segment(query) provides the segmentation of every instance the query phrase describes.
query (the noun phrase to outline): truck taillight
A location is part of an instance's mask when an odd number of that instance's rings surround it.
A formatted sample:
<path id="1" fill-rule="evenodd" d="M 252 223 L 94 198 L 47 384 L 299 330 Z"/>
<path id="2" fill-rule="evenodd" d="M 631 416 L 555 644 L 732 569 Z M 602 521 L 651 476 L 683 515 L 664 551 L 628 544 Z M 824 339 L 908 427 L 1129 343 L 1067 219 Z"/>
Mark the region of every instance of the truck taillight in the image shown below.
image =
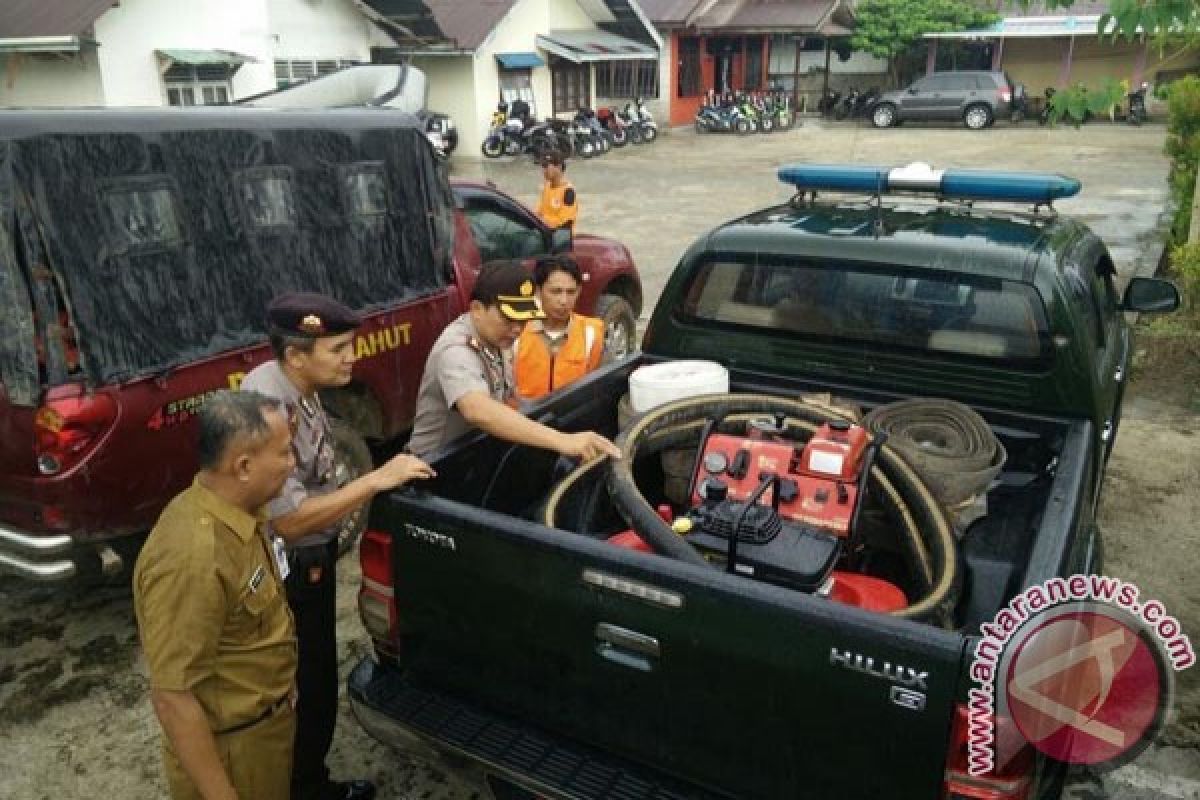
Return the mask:
<path id="1" fill-rule="evenodd" d="M 378 648 L 389 653 L 394 653 L 397 630 L 397 612 L 394 594 L 392 559 L 392 538 L 390 534 L 368 529 L 364 534 L 360 544 L 360 561 L 362 576 L 362 583 L 359 593 L 359 610 L 364 626 Z"/>
<path id="2" fill-rule="evenodd" d="M 79 394 L 68 396 L 49 396 L 35 414 L 35 434 L 34 447 L 39 471 L 45 475 L 55 475 L 70 469 L 85 459 L 116 421 L 117 409 L 114 400 L 108 394 Z"/>
<path id="3" fill-rule="evenodd" d="M 1012 98 L 1012 92 L 1011 88 L 1004 87 L 999 90 L 999 95 L 1001 100 L 1006 103 L 1011 102 Z"/>
<path id="4" fill-rule="evenodd" d="M 943 787 L 943 800 L 1028 800 L 1032 787 L 1034 756 L 1032 747 L 1027 744 L 1011 719 L 1004 717 L 995 717 L 994 740 L 991 747 L 995 762 L 992 771 L 978 776 L 969 773 L 970 756 L 969 743 L 970 728 L 969 708 L 963 704 L 957 704 L 953 721 Z"/>

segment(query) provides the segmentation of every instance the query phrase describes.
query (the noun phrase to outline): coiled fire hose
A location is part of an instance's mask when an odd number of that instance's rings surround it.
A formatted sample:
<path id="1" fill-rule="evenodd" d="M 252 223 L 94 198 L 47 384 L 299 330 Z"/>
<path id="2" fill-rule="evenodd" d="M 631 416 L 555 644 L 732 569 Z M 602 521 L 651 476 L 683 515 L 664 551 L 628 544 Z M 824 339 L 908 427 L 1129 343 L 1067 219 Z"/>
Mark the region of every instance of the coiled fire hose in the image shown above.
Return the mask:
<path id="1" fill-rule="evenodd" d="M 656 552 L 707 568 L 713 566 L 660 518 L 638 489 L 632 471 L 636 459 L 663 449 L 696 442 L 711 417 L 722 418 L 720 429 L 743 427 L 748 420 L 767 414 L 784 413 L 786 434 L 804 442 L 825 422 L 849 418 L 800 400 L 760 394 L 725 394 L 700 396 L 672 402 L 646 412 L 616 438 L 623 458 L 607 462 L 607 486 L 615 507 L 628 523 Z M 904 618 L 947 622 L 958 586 L 957 543 L 941 506 L 913 470 L 896 451 L 885 443 L 880 449 L 869 477 L 888 514 L 899 523 L 905 559 L 921 594 L 905 608 L 891 613 Z M 559 505 L 581 479 L 606 462 L 602 458 L 581 465 L 559 483 L 551 493 L 543 514 L 544 525 L 556 528 Z"/>
<path id="2" fill-rule="evenodd" d="M 934 398 L 901 401 L 878 407 L 864 417 L 862 424 L 874 433 L 886 433 L 890 444 L 912 465 L 933 494 L 944 507 L 951 509 L 969 501 L 986 490 L 1006 462 L 1007 453 L 984 419 L 972 409 L 956 401 Z"/>

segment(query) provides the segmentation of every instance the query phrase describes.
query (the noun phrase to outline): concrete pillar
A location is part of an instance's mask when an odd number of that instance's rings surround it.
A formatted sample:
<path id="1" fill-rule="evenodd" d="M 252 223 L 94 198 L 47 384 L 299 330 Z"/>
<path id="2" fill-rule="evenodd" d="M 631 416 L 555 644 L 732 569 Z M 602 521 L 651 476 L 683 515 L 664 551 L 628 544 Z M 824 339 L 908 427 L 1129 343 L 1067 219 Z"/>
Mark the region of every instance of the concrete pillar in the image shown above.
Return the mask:
<path id="1" fill-rule="evenodd" d="M 1149 43 L 1148 38 L 1143 33 L 1140 49 L 1135 63 L 1134 70 L 1131 80 L 1131 91 L 1136 90 L 1143 80 L 1147 63 Z"/>
<path id="2" fill-rule="evenodd" d="M 1068 47 L 1065 52 L 1058 83 L 1059 88 L 1064 88 L 1070 86 L 1070 78 L 1075 37 L 1070 35 Z"/>
<path id="3" fill-rule="evenodd" d="M 939 39 L 930 39 L 927 56 L 926 75 L 932 74 L 935 71 Z"/>

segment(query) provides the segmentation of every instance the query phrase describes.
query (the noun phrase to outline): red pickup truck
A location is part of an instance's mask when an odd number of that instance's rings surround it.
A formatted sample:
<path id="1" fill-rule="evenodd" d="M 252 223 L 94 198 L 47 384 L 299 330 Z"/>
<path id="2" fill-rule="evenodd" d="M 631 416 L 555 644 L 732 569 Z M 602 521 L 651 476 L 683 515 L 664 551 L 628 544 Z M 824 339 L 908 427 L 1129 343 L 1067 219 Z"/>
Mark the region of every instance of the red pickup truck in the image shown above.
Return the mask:
<path id="1" fill-rule="evenodd" d="M 211 391 L 238 385 L 244 373 L 270 356 L 263 330 L 264 303 L 277 292 L 299 288 L 329 292 L 362 311 L 366 321 L 355 341 L 358 357 L 353 384 L 323 397 L 334 417 L 341 465 L 346 476 L 369 466 L 367 442 L 392 442 L 409 430 L 425 355 L 444 326 L 465 309 L 476 274 L 486 260 L 571 251 L 586 273 L 581 309 L 609 320 L 609 352 L 619 356 L 630 351 L 642 299 L 639 277 L 627 248 L 613 240 L 546 229 L 529 210 L 491 185 L 449 182 L 414 117 L 385 111 L 282 112 L 241 109 L 184 111 L 0 111 L 0 292 L 0 570 L 45 582 L 122 568 L 167 501 L 190 481 L 195 470 L 193 417 Z M 351 541 L 360 521 L 354 519 L 345 532 Z"/>

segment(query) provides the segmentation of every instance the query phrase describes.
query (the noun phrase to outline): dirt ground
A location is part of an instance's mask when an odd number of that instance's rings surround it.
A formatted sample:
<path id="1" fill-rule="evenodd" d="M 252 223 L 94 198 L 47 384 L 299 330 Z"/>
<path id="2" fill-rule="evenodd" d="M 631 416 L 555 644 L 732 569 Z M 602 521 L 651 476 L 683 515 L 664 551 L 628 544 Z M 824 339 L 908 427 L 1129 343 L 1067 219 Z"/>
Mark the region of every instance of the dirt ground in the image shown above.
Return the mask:
<path id="1" fill-rule="evenodd" d="M 0 798 L 22 800 L 105 797 L 144 800 L 166 796 L 159 763 L 159 730 L 149 705 L 128 590 L 121 588 L 41 587 L 0 577 Z M 1110 464 L 1100 520 L 1107 544 L 1107 573 L 1139 584 L 1144 596 L 1161 600 L 1200 649 L 1200 586 L 1193 561 L 1200 508 L 1200 389 L 1194 351 L 1147 341 L 1142 344 L 1117 445 Z M 810 158 L 822 142 L 848 159 L 871 162 L 876 148 L 861 143 L 874 132 L 782 135 L 751 157 L 727 140 L 717 140 L 702 161 L 694 135 L 675 135 L 622 161 L 621 154 L 570 168 L 593 223 L 582 227 L 617 236 L 628 243 L 645 272 L 649 304 L 688 240 L 716 221 L 780 198 L 779 188 L 737 179 L 750 166 L 769 172 L 795 148 L 811 146 Z M 1000 131 L 969 140 L 971 151 L 952 158 L 973 164 L 1018 143 L 1028 146 L 1029 160 L 1079 165 L 1121 150 L 1129 164 L 1151 166 L 1159 177 L 1141 187 L 1110 182 L 1102 193 L 1105 199 L 1125 191 L 1132 206 L 1160 202 L 1165 190 L 1160 160 L 1161 132 L 1130 132 L 1136 139 L 1103 132 L 1087 140 L 1036 130 L 1026 139 Z M 478 796 L 478 790 L 441 770 L 416 763 L 366 737 L 343 703 L 331 764 L 337 775 L 371 777 L 380 784 L 382 798 L 457 800 Z M 1162 738 L 1163 747 L 1139 760 L 1147 769 L 1178 777 L 1143 794 L 1129 788 L 1133 783 L 1098 783 L 1096 791 L 1078 797 L 1200 798 L 1200 667 L 1180 675 L 1175 716 Z M 354 608 L 358 566 L 352 557 L 342 561 L 339 589 L 340 662 L 344 673 L 365 653 L 366 640 Z M 917 130 L 887 143 L 896 157 L 944 151 L 960 132 Z M 537 180 L 526 165 L 463 167 L 468 174 L 486 174 L 524 199 L 531 199 Z M 669 165 L 708 172 L 669 197 L 664 195 Z M 1106 207 L 1115 217 L 1134 212 L 1102 204 L 1079 210 L 1104 218 Z M 647 223 L 647 203 L 672 212 Z M 705 184 L 724 188 L 709 195 L 700 190 Z M 1130 249 L 1142 238 L 1140 233 L 1129 238 Z"/>

